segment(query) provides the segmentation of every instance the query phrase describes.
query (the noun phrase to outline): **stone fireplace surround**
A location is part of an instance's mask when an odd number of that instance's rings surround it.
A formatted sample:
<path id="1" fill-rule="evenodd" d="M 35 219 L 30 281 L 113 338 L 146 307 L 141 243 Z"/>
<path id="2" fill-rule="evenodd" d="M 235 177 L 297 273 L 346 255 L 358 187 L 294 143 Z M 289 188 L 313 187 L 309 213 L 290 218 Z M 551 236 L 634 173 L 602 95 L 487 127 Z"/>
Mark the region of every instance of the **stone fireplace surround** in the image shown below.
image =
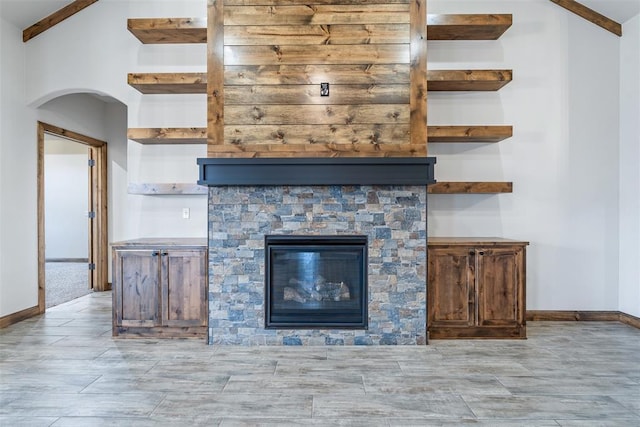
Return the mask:
<path id="1" fill-rule="evenodd" d="M 433 182 L 433 158 L 394 159 L 216 159 L 200 159 L 200 185 L 208 185 L 209 309 L 208 343 L 218 345 L 412 345 L 426 344 L 426 249 L 427 245 L 426 184 Z M 265 235 L 357 235 L 368 235 L 368 317 L 368 329 L 265 329 L 264 285 Z"/>

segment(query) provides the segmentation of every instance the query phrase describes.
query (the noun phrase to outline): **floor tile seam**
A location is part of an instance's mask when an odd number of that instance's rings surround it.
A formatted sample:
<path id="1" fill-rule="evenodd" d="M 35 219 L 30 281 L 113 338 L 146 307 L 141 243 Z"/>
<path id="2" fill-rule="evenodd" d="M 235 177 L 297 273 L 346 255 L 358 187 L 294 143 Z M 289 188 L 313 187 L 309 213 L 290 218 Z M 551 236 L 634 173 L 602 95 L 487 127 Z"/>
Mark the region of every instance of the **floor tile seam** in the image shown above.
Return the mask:
<path id="1" fill-rule="evenodd" d="M 232 375 L 227 375 L 227 378 L 225 382 L 220 391 L 220 393 L 224 393 L 227 387 L 231 381 Z"/>
<path id="2" fill-rule="evenodd" d="M 592 393 L 594 392 L 577 393 L 555 392 L 547 390 L 543 391 L 525 392 L 518 392 L 509 390 L 512 397 L 519 398 L 547 397 L 566 398 L 573 398 L 577 399 L 582 398 L 604 398 L 615 399 L 616 396 L 626 397 L 629 394 Z M 495 395 L 494 397 L 509 397 L 505 396 Z M 622 405 L 620 402 L 616 401 L 616 403 L 620 403 Z"/>
<path id="3" fill-rule="evenodd" d="M 475 420 L 479 420 L 479 418 L 477 414 L 472 408 L 467 401 L 462 393 L 459 393 L 455 395 L 459 396 L 458 397 L 469 411 L 473 416 L 473 417 Z"/>
<path id="4" fill-rule="evenodd" d="M 54 344 L 62 341 L 66 339 L 66 338 L 70 338 L 73 336 L 67 335 L 69 336 L 61 337 L 50 343 L 46 344 L 45 345 L 45 346 L 50 347 L 54 347 Z"/>
<path id="5" fill-rule="evenodd" d="M 25 421 L 35 420 L 37 421 L 41 420 L 43 421 L 47 419 L 54 419 L 46 426 L 50 427 L 54 426 L 56 422 L 60 421 L 62 417 L 58 416 L 32 416 L 28 417 L 20 416 L 4 415 L 0 415 L 0 420 L 1 422 L 3 418 L 5 419 L 18 418 L 20 422 Z"/>
<path id="6" fill-rule="evenodd" d="M 154 416 L 154 415 L 160 406 L 166 401 L 169 396 L 169 393 L 165 392 L 163 392 L 163 398 L 159 400 L 157 404 L 154 407 L 145 418 L 149 419 Z"/>
<path id="7" fill-rule="evenodd" d="M 316 399 L 315 395 L 311 395 L 311 412 L 310 417 L 311 419 L 318 418 L 316 415 Z"/>
<path id="8" fill-rule="evenodd" d="M 150 373 L 154 368 L 158 366 L 159 362 L 160 361 L 157 361 L 151 365 L 148 369 L 143 372 L 144 375 L 146 375 Z"/>
<path id="9" fill-rule="evenodd" d="M 621 419 L 637 420 L 640 421 L 640 415 L 613 398 L 607 395 L 578 395 L 572 394 L 552 395 L 546 394 L 526 395 L 513 395 L 512 398 L 520 399 L 543 398 L 556 397 L 573 398 L 579 401 L 588 401 L 584 398 L 590 398 L 597 401 L 604 400 L 618 405 L 625 410 L 629 414 L 616 415 L 616 418 Z M 611 414 L 605 414 L 598 416 L 592 414 L 585 420 L 605 420 L 609 418 Z M 564 418 L 555 416 L 551 418 L 554 420 L 572 420 L 577 419 L 574 413 Z M 503 418 L 489 417 L 478 417 L 478 420 L 482 421 L 489 420 L 494 420 L 498 419 L 503 420 Z M 537 418 L 525 417 L 523 418 L 517 417 L 512 419 L 531 420 L 543 420 L 546 418 Z M 493 399 L 500 399 L 509 398 L 509 396 L 488 396 Z"/>
<path id="10" fill-rule="evenodd" d="M 585 375 L 581 373 L 565 373 L 561 376 L 548 374 L 542 374 L 533 376 L 513 375 L 503 375 L 497 374 L 496 379 L 502 383 L 506 387 L 510 387 L 503 382 L 511 379 L 515 381 L 520 379 L 524 380 L 531 379 L 535 379 L 548 384 L 573 385 L 592 384 L 596 382 L 599 384 L 610 385 L 612 384 L 617 386 L 622 385 L 631 387 L 640 386 L 640 381 L 632 378 L 625 374 L 613 375 L 608 374 L 596 376 Z"/>
<path id="11" fill-rule="evenodd" d="M 618 400 L 614 397 L 612 395 L 612 399 L 623 407 L 628 410 L 640 419 L 640 406 L 637 408 L 634 407 Z M 626 397 L 625 395 L 621 395 L 621 396 Z"/>
<path id="12" fill-rule="evenodd" d="M 455 391 L 448 391 L 440 392 L 437 391 L 433 392 L 423 392 L 417 393 L 395 392 L 391 393 L 383 392 L 366 392 L 365 396 L 376 397 L 389 397 L 390 395 L 400 397 L 400 396 L 409 398 L 412 397 L 417 398 L 421 398 L 425 400 L 432 401 L 444 398 L 449 398 L 462 397 L 462 393 Z M 486 396 L 486 394 L 480 394 L 471 394 L 474 396 Z M 500 396 L 498 395 L 488 395 L 491 396 Z"/>
<path id="13" fill-rule="evenodd" d="M 510 398 L 548 398 L 552 397 L 555 398 L 559 397 L 574 398 L 577 400 L 587 400 L 590 398 L 597 400 L 601 399 L 610 401 L 615 403 L 619 403 L 610 395 L 606 393 L 599 394 L 597 393 L 582 394 L 576 393 L 563 393 L 551 395 L 546 391 L 536 392 L 538 393 L 526 394 L 512 394 L 511 396 L 507 395 L 493 395 L 487 397 L 499 399 Z M 468 397 L 477 397 L 477 395 L 472 395 Z M 620 396 L 625 396 L 621 394 Z"/>

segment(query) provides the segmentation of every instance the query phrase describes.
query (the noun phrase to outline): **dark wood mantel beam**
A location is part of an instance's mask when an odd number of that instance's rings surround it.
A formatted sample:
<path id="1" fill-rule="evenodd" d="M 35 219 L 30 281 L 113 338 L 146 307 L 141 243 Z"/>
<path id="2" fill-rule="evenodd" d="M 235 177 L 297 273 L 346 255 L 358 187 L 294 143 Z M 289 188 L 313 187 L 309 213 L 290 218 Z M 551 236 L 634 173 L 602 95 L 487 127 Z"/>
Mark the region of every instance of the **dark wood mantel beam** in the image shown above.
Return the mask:
<path id="1" fill-rule="evenodd" d="M 551 1 L 568 10 L 597 25 L 619 36 L 622 36 L 622 25 L 619 23 L 597 12 L 574 0 L 551 0 Z"/>
<path id="2" fill-rule="evenodd" d="M 99 0 L 75 0 L 66 6 L 44 18 L 36 23 L 27 28 L 23 32 L 23 42 L 26 42 L 52 27 L 87 7 Z"/>

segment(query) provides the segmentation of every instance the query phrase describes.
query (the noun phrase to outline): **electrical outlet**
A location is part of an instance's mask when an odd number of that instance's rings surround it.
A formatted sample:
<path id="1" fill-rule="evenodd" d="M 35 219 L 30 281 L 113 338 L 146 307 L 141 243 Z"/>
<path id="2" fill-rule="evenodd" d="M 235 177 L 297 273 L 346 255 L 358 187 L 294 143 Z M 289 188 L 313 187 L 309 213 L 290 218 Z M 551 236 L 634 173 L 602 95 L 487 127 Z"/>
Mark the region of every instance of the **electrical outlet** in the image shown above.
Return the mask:
<path id="1" fill-rule="evenodd" d="M 185 219 L 189 219 L 190 217 L 190 209 L 188 208 L 183 208 L 182 211 L 182 218 Z"/>
<path id="2" fill-rule="evenodd" d="M 329 96 L 329 83 L 321 83 L 320 86 L 320 96 L 326 97 L 324 96 Z"/>

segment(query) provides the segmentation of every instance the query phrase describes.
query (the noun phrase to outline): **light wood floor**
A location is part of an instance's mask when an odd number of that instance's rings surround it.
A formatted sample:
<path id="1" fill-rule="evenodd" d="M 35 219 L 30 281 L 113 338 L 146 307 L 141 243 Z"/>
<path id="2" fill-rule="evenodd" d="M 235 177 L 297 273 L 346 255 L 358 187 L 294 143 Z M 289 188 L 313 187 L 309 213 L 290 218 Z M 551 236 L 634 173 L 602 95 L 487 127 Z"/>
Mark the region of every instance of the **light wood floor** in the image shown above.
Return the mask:
<path id="1" fill-rule="evenodd" d="M 640 331 L 620 323 L 580 322 L 530 322 L 528 341 L 434 341 L 427 347 L 212 347 L 195 340 L 113 339 L 111 335 L 111 293 L 95 293 L 48 310 L 46 315 L 0 330 L 0 426 L 186 426 L 305 425 L 388 426 L 472 425 L 495 426 L 640 426 Z"/>

